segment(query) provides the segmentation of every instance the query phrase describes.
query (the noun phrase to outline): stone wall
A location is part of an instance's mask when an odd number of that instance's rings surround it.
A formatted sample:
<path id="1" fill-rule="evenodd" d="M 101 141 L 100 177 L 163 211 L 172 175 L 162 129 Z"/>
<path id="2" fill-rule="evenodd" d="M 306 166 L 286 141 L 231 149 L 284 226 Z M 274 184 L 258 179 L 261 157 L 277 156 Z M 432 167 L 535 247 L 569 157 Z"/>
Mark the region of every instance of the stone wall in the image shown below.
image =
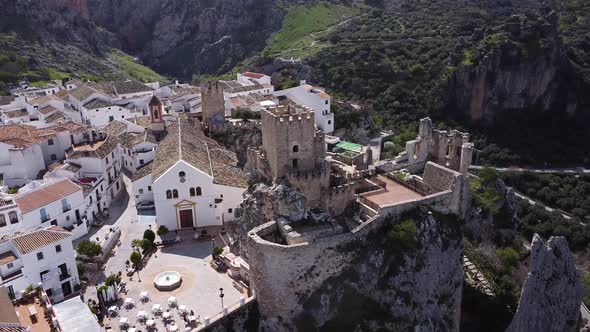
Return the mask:
<path id="1" fill-rule="evenodd" d="M 332 279 L 346 280 L 352 286 L 336 293 L 353 289 L 358 296 L 347 301 L 366 298 L 386 312 L 387 318 L 378 324 L 384 323 L 395 317 L 401 327 L 419 326 L 456 331 L 458 327 L 462 274 L 462 237 L 459 231 L 446 239 L 447 227 L 442 220 L 438 221 L 430 215 L 417 217 L 419 231 L 418 240 L 422 249 L 419 254 L 408 251 L 384 255 L 388 249 L 383 247 L 384 233 L 392 224 L 397 223 L 405 212 L 415 209 L 415 204 L 408 204 L 396 211 L 397 215 L 390 218 L 378 216 L 349 232 L 327 237 L 316 238 L 312 243 L 305 242 L 293 245 L 285 245 L 264 240 L 279 229 L 275 222 L 269 222 L 251 230 L 248 235 L 248 249 L 251 258 L 252 276 L 251 284 L 257 295 L 264 325 L 273 330 L 308 330 L 324 326 L 337 317 L 339 309 L 348 306 L 340 295 L 317 295 L 329 288 L 338 288 L 340 284 Z M 369 269 L 362 272 L 364 264 L 373 265 Z M 395 262 L 391 261 L 392 255 L 397 257 Z M 398 303 L 405 300 L 409 303 Z M 367 255 L 366 259 L 358 259 Z"/>
<path id="2" fill-rule="evenodd" d="M 243 303 L 239 302 L 226 308 L 228 313 L 222 313 L 210 318 L 208 322 L 205 319 L 205 324 L 199 325 L 194 331 L 214 332 L 237 331 L 254 331 L 258 330 L 260 318 L 257 303 L 255 297 L 250 297 L 246 299 L 245 298 Z"/>

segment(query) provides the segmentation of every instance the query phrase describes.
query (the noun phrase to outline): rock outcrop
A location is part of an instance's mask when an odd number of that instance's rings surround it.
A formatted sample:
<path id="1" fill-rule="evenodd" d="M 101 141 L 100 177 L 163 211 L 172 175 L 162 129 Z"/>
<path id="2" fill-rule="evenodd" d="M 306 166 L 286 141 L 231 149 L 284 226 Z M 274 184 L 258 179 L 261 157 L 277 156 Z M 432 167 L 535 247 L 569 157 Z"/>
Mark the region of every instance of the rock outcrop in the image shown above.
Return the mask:
<path id="1" fill-rule="evenodd" d="M 539 235 L 535 234 L 532 242 L 530 271 L 523 286 L 518 308 L 512 322 L 506 332 L 531 332 L 535 331 L 564 332 L 575 331 L 580 313 L 580 307 L 583 291 L 576 268 L 574 258 L 569 249 L 565 237 L 552 237 L 545 243 Z"/>
<path id="2" fill-rule="evenodd" d="M 158 71 L 187 79 L 194 73 L 223 73 L 233 68 L 239 60 L 264 48 L 266 40 L 271 33 L 279 29 L 284 13 L 275 6 L 275 0 L 226 0 L 212 1 L 190 0 L 132 0 L 124 1 L 102 0 L 88 0 L 90 16 L 96 24 L 105 28 L 119 36 L 123 49 L 138 56 L 148 65 Z"/>
<path id="3" fill-rule="evenodd" d="M 232 252 L 236 252 L 244 257 L 248 257 L 245 246 L 247 234 L 251 229 L 265 222 L 272 220 L 276 220 L 280 217 L 292 221 L 301 221 L 305 216 L 305 205 L 306 199 L 301 193 L 284 181 L 284 183 L 269 185 L 262 183 L 257 183 L 245 193 L 244 199 L 240 206 L 236 210 L 236 220 L 230 225 L 229 230 L 232 236 L 233 241 L 232 246 Z"/>
<path id="4" fill-rule="evenodd" d="M 512 242 L 516 234 L 518 225 L 516 213 L 517 205 L 515 193 L 513 188 L 507 186 L 501 179 L 497 179 L 494 186 L 496 191 L 501 198 L 496 203 L 497 213 L 493 213 L 486 211 L 480 206 L 477 205 L 474 199 L 469 202 L 465 219 L 465 232 L 467 237 L 471 240 L 478 243 L 482 242 L 503 244 Z"/>

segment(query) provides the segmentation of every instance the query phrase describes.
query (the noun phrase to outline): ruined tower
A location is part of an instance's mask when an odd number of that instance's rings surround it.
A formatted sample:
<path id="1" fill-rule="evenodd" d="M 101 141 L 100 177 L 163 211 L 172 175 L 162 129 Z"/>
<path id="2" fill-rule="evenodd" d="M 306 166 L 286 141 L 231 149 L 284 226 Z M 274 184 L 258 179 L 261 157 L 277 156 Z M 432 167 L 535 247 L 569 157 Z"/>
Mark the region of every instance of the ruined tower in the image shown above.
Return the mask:
<path id="1" fill-rule="evenodd" d="M 216 122 L 223 122 L 225 117 L 225 104 L 222 84 L 218 81 L 212 81 L 204 83 L 201 88 L 202 110 L 202 115 L 203 123 Z"/>
<path id="2" fill-rule="evenodd" d="M 165 122 L 163 118 L 163 105 L 159 99 L 155 96 L 153 96 L 149 103 L 150 118 L 151 122 L 151 127 L 152 131 L 157 132 L 163 131 L 165 127 Z"/>
<path id="3" fill-rule="evenodd" d="M 261 114 L 262 122 L 262 131 L 263 149 L 271 170 L 273 181 L 290 173 L 303 173 L 321 169 L 325 158 L 325 151 L 324 134 L 315 129 L 314 112 L 307 107 L 282 106 L 264 109 Z"/>

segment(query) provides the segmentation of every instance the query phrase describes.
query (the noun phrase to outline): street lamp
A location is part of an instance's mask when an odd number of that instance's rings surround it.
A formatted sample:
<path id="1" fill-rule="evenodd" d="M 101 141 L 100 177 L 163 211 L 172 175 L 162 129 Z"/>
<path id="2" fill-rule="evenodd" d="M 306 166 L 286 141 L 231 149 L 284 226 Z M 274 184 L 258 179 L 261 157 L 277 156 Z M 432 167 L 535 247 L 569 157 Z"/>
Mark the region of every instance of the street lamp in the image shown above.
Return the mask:
<path id="1" fill-rule="evenodd" d="M 220 288 L 219 291 L 220 291 L 219 298 L 220 296 L 222 311 L 224 306 L 223 303 L 223 296 L 224 298 L 223 288 Z"/>

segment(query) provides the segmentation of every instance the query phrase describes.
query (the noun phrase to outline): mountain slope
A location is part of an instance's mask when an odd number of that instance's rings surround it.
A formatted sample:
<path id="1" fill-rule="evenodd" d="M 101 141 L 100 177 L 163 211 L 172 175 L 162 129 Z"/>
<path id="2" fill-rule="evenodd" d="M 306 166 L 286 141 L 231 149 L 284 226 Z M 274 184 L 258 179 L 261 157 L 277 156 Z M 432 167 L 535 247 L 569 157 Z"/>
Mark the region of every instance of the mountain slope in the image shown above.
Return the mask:
<path id="1" fill-rule="evenodd" d="M 118 45 L 114 36 L 96 26 L 86 18 L 85 2 L 81 0 L 51 0 L 14 2 L 9 0 L 0 0 L 0 73 L 0 91 L 6 92 L 8 86 L 21 79 L 27 79 L 33 82 L 39 82 L 70 77 L 98 80 L 103 79 L 133 78 L 143 81 L 166 81 L 166 78 L 136 62 L 133 58 L 117 49 Z"/>

